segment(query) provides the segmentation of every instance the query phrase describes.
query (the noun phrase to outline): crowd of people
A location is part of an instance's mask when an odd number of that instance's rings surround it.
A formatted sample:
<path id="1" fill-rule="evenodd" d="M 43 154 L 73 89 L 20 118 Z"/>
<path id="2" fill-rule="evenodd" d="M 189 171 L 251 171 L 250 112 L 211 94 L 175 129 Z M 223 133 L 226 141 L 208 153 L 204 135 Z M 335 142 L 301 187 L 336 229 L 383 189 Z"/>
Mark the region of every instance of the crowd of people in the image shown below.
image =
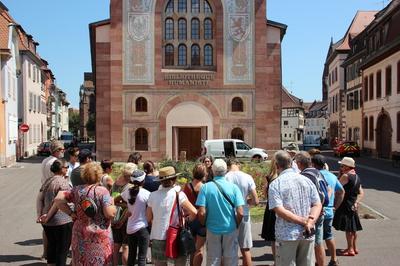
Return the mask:
<path id="1" fill-rule="evenodd" d="M 251 249 L 253 244 L 250 211 L 250 207 L 260 204 L 253 177 L 241 171 L 241 163 L 235 158 L 224 160 L 203 156 L 192 169 L 193 178 L 181 188 L 177 183 L 178 174 L 173 166 L 158 168 L 151 160 L 143 161 L 140 153 L 132 153 L 115 180 L 111 176 L 114 164 L 112 159 L 94 163 L 91 151 L 84 149 L 68 148 L 68 161 L 64 159 L 64 145 L 54 140 L 51 144 L 51 155 L 42 161 L 41 187 L 37 197 L 37 222 L 43 225 L 44 256 L 49 265 L 66 265 L 67 255 L 71 256 L 73 265 L 145 265 L 150 262 L 155 265 L 203 265 L 239 265 L 239 251 L 242 257 L 242 265 L 252 265 Z M 267 200 L 261 236 L 271 244 L 275 265 L 316 265 L 325 265 L 324 239 L 331 257 L 329 265 L 337 265 L 336 248 L 331 227 L 346 232 L 348 247 L 341 254 L 349 257 L 358 254 L 357 243 L 357 231 L 362 230 L 357 211 L 358 205 L 363 195 L 360 179 L 356 173 L 354 159 L 346 157 L 339 162 L 341 167 L 339 178 L 329 172 L 324 156 L 316 152 L 300 152 L 293 147 L 285 151 L 277 151 L 272 158 L 270 172 L 266 177 L 265 193 Z M 171 257 L 166 250 L 169 245 L 169 228 L 179 228 L 184 224 L 189 228 L 195 243 L 194 251 L 189 255 L 180 253 L 177 257 Z"/>

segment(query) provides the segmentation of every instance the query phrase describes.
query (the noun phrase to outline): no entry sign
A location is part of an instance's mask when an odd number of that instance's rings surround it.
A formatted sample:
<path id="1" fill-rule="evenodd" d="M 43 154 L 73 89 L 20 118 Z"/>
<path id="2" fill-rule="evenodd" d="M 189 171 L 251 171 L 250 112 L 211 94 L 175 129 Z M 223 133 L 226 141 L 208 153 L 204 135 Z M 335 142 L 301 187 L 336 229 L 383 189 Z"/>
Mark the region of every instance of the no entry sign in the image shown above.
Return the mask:
<path id="1" fill-rule="evenodd" d="M 29 129 L 29 125 L 25 124 L 21 124 L 20 126 L 20 130 L 23 132 L 27 132 Z"/>

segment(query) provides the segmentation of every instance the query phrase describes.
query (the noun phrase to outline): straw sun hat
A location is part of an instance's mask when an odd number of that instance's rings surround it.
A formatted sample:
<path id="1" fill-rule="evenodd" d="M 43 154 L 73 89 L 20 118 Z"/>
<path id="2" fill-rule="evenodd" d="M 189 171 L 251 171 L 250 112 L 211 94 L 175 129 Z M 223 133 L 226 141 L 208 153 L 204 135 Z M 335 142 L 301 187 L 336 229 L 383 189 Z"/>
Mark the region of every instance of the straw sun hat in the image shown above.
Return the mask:
<path id="1" fill-rule="evenodd" d="M 174 178 L 182 174 L 180 173 L 176 173 L 174 167 L 170 166 L 166 166 L 168 167 L 164 167 L 160 169 L 159 170 L 159 175 L 157 179 L 157 181 L 162 181 Z"/>

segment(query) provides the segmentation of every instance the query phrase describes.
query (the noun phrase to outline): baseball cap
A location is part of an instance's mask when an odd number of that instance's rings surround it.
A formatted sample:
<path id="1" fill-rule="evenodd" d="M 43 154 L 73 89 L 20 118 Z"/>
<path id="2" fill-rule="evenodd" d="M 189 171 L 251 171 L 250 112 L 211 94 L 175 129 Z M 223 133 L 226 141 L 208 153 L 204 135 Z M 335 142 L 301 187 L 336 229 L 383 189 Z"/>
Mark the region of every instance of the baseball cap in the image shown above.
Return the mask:
<path id="1" fill-rule="evenodd" d="M 212 166 L 212 170 L 215 175 L 224 175 L 227 171 L 227 166 L 226 162 L 222 159 L 216 159 L 213 164 Z"/>

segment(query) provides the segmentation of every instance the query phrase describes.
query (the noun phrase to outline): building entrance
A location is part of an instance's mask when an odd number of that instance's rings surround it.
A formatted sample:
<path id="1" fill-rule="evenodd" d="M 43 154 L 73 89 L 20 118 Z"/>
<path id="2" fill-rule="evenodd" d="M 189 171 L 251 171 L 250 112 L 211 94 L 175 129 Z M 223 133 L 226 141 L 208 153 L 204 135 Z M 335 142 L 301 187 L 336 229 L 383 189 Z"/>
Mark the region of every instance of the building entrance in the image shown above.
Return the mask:
<path id="1" fill-rule="evenodd" d="M 186 152 L 186 159 L 189 160 L 195 160 L 201 156 L 201 140 L 202 130 L 199 126 L 198 128 L 178 128 L 178 154 L 181 154 L 182 151 Z"/>
<path id="2" fill-rule="evenodd" d="M 384 113 L 378 117 L 377 126 L 376 134 L 377 132 L 376 141 L 376 147 L 378 155 L 378 157 L 386 158 L 390 158 L 391 152 L 391 151 L 392 129 L 390 117 L 385 113 Z"/>

